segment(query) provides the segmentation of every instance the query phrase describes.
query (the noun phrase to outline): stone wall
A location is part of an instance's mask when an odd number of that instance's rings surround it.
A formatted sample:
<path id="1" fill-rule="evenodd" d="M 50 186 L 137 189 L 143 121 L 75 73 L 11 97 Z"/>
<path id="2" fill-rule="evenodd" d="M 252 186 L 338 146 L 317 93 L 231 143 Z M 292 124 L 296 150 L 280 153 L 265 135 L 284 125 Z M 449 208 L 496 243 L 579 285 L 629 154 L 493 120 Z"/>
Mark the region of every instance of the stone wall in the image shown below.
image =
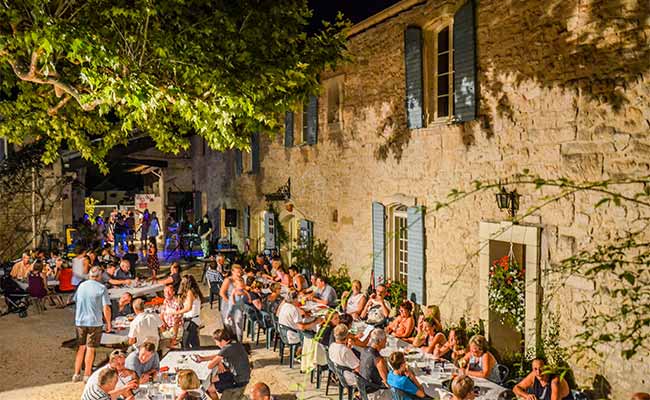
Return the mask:
<path id="1" fill-rule="evenodd" d="M 430 124 L 424 129 L 408 130 L 405 124 L 403 33 L 407 25 L 423 25 L 457 9 L 461 2 L 433 0 L 408 9 L 350 38 L 351 63 L 322 76 L 324 86 L 333 75 L 343 79 L 342 126 L 338 129 L 327 124 L 327 90 L 321 95 L 318 145 L 283 148 L 281 131 L 274 138 L 261 140 L 261 173 L 234 177 L 233 154 L 211 152 L 193 157 L 193 173 L 197 188 L 207 194 L 209 208 L 226 205 L 232 207 L 252 206 L 252 232 L 257 232 L 255 216 L 265 208 L 262 194 L 274 191 L 291 177 L 294 209 L 314 222 L 314 236 L 328 241 L 336 265 L 348 265 L 352 276 L 368 283 L 371 263 L 371 201 L 389 204 L 398 197 L 429 208 L 425 222 L 427 303 L 440 304 L 445 322 L 453 322 L 463 315 L 479 318 L 478 283 L 479 221 L 503 221 L 506 216 L 496 208 L 493 192 L 485 192 L 438 211 L 431 209 L 436 200 L 444 200 L 452 188 L 470 189 L 472 181 L 502 179 L 525 170 L 546 177 L 565 177 L 581 181 L 605 179 L 611 177 L 648 175 L 650 168 L 650 72 L 650 5 L 632 0 L 577 0 L 481 1 L 477 9 L 477 45 L 480 99 L 478 120 L 460 125 Z M 528 217 L 526 221 L 542 226 L 541 253 L 542 284 L 548 284 L 551 264 L 626 229 L 646 211 L 633 208 L 593 208 L 601 195 L 578 193 L 564 201 L 552 203 Z M 625 398 L 631 391 L 650 390 L 648 362 L 623 362 L 612 348 L 606 359 L 593 363 L 576 362 L 575 368 L 580 384 L 589 384 L 595 375 L 603 375 L 613 388 L 615 398 Z M 549 309 L 561 316 L 562 335 L 569 340 L 577 331 L 583 311 L 577 301 L 588 298 L 594 287 L 575 279 L 557 294 Z M 540 203 L 552 190 L 521 187 L 523 210 Z"/>

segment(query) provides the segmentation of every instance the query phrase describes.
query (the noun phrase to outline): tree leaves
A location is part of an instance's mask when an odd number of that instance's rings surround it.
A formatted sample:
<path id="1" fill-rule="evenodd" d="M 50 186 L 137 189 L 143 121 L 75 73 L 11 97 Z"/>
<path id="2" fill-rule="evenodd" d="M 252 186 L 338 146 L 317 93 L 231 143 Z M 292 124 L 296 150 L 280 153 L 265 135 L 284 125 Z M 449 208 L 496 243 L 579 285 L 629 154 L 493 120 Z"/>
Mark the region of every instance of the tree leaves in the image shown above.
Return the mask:
<path id="1" fill-rule="evenodd" d="M 305 34 L 311 13 L 304 0 L 214 2 L 165 0 L 157 2 L 130 2 L 95 0 L 71 7 L 62 1 L 29 1 L 19 3 L 10 1 L 0 12 L 0 21 L 12 21 L 13 29 L 0 29 L 0 80 L 4 86 L 20 94 L 15 98 L 0 98 L 0 113 L 4 118 L 0 125 L 0 136 L 7 136 L 13 143 L 22 143 L 27 137 L 40 136 L 50 139 L 49 150 L 61 145 L 78 150 L 89 159 L 101 164 L 110 144 L 133 137 L 135 129 L 154 137 L 159 148 L 175 152 L 188 147 L 187 137 L 196 133 L 205 138 L 210 147 L 216 150 L 248 146 L 250 132 L 275 128 L 276 117 L 319 90 L 318 74 L 343 59 L 346 43 L 343 29 L 348 25 L 340 20 L 311 35 Z M 69 89 L 66 93 L 73 98 L 63 101 L 61 87 Z M 102 142 L 92 140 L 107 136 L 112 139 Z M 52 159 L 55 155 L 48 150 L 45 158 Z"/>

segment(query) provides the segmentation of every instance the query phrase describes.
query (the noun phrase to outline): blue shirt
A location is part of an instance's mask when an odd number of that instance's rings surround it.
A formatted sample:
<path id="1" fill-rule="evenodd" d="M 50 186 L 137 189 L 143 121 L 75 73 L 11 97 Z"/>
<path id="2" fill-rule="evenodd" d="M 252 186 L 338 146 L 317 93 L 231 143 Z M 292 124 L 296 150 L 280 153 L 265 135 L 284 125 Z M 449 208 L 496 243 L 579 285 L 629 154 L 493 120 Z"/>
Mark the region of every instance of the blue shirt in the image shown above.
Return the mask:
<path id="1" fill-rule="evenodd" d="M 407 393 L 415 395 L 418 390 L 417 386 L 410 380 L 407 376 L 394 374 L 392 371 L 390 371 L 387 378 L 387 382 L 389 386 L 399 389 Z"/>
<path id="2" fill-rule="evenodd" d="M 125 367 L 130 370 L 134 371 L 138 377 L 142 377 L 143 374 L 153 369 L 159 369 L 159 357 L 157 353 L 153 353 L 152 357 L 144 364 L 141 363 L 138 357 L 139 353 L 139 349 L 131 353 L 127 357 L 125 361 Z"/>
<path id="3" fill-rule="evenodd" d="M 103 307 L 111 304 L 107 288 L 99 282 L 94 280 L 88 280 L 81 283 L 78 287 L 74 296 L 76 304 L 75 321 L 75 326 L 86 327 L 97 327 L 103 325 Z"/>

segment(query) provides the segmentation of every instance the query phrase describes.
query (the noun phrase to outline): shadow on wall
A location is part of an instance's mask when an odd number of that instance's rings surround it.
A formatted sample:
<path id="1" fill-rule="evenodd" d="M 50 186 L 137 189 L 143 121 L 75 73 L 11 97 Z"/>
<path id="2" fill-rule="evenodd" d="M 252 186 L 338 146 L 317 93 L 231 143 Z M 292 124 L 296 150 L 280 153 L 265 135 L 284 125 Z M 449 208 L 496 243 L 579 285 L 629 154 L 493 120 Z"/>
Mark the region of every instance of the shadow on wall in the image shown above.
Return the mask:
<path id="1" fill-rule="evenodd" d="M 515 108 L 504 89 L 504 85 L 493 74 L 511 78 L 516 88 L 525 83 L 533 83 L 544 89 L 559 88 L 573 91 L 599 104 L 609 105 L 616 113 L 631 101 L 626 90 L 630 84 L 640 83 L 650 68 L 650 2 L 627 0 L 506 0 L 483 0 L 477 8 L 478 83 L 480 89 L 479 118 L 480 130 L 489 137 L 494 136 L 493 119 L 497 117 L 514 120 Z M 391 153 L 399 161 L 411 135 L 406 125 L 402 101 L 394 103 L 394 113 L 380 124 L 376 135 L 384 141 L 375 151 L 377 160 L 386 160 Z M 470 146 L 475 142 L 464 125 L 461 131 L 465 145 Z M 489 113 L 488 97 L 496 100 L 496 116 Z"/>
<path id="2" fill-rule="evenodd" d="M 500 75 L 512 77 L 516 87 L 525 82 L 533 82 L 543 88 L 561 88 L 575 91 L 597 103 L 610 105 L 616 113 L 631 100 L 625 92 L 629 84 L 640 81 L 650 66 L 650 49 L 647 32 L 649 28 L 650 2 L 625 0 L 529 0 L 525 2 L 507 0 L 482 2 L 478 9 L 478 53 L 481 67 L 487 67 Z M 497 100 L 497 116 L 513 119 L 513 106 L 502 89 L 502 83 L 489 78 L 485 70 L 479 69 L 479 81 L 480 87 Z"/>

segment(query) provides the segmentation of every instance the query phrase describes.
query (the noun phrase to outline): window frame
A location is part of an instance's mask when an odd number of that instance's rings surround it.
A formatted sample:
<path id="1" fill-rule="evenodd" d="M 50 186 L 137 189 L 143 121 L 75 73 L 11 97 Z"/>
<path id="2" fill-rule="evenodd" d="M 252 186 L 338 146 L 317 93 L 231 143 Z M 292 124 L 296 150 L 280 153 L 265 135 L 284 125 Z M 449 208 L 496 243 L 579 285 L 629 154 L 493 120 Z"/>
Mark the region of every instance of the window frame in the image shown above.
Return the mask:
<path id="1" fill-rule="evenodd" d="M 387 250 L 388 252 L 386 259 L 387 264 L 385 268 L 388 276 L 395 281 L 400 281 L 407 285 L 408 279 L 408 223 L 407 206 L 400 204 L 395 204 L 386 208 L 388 225 L 386 231 Z M 399 256 L 404 256 L 405 263 L 401 263 L 403 259 Z M 401 268 L 403 264 L 405 268 Z"/>
<path id="2" fill-rule="evenodd" d="M 454 120 L 454 94 L 455 90 L 454 79 L 455 72 L 454 67 L 454 59 L 453 32 L 454 22 L 453 15 L 448 15 L 440 18 L 423 27 L 424 44 L 423 59 L 424 82 L 425 88 L 423 96 L 425 105 L 425 125 L 441 123 L 447 124 Z M 448 64 L 449 94 L 448 116 L 438 116 L 438 34 L 446 28 L 449 30 L 449 53 Z"/>

